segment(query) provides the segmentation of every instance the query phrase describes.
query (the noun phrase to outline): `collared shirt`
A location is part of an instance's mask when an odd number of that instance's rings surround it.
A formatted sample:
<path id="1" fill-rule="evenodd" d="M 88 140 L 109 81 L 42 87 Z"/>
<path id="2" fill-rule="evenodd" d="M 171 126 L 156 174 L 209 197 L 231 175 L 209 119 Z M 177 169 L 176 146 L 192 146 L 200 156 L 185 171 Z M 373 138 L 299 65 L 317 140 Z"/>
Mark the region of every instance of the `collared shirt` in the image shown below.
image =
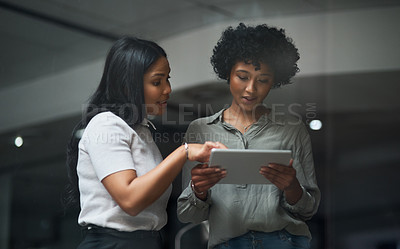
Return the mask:
<path id="1" fill-rule="evenodd" d="M 267 149 L 292 150 L 293 166 L 296 170 L 296 176 L 300 183 L 303 190 L 302 198 L 295 204 L 291 205 L 286 201 L 282 191 L 272 184 L 245 184 L 241 185 L 227 184 L 217 184 L 209 190 L 207 200 L 203 201 L 197 198 L 189 185 L 191 177 L 191 168 L 196 164 L 190 161 L 183 168 L 183 191 L 178 200 L 178 217 L 180 221 L 197 223 L 208 220 L 209 224 L 209 249 L 232 238 L 245 234 L 250 230 L 266 232 L 271 232 L 285 229 L 292 234 L 312 237 L 305 221 L 311 218 L 317 211 L 320 200 L 320 191 L 317 184 L 309 135 L 303 123 L 299 120 L 289 116 L 264 115 L 243 134 L 233 126 L 223 121 L 223 109 L 221 111 L 209 117 L 197 119 L 190 124 L 185 136 L 186 143 L 203 143 L 207 141 L 218 141 L 233 149 Z"/>
<path id="2" fill-rule="evenodd" d="M 122 231 L 149 230 L 160 230 L 167 222 L 167 214 L 166 210 L 167 204 L 172 189 L 171 185 L 162 196 L 136 216 L 131 216 L 123 211 L 110 195 L 101 182 L 105 177 L 116 172 L 124 170 L 135 170 L 138 177 L 145 174 L 158 165 L 162 160 L 161 154 L 154 141 L 149 129 L 149 121 L 145 118 L 142 123 L 136 125 L 132 128 L 121 118 L 110 112 L 102 112 L 93 117 L 88 124 L 79 143 L 79 153 L 77 169 L 79 183 L 81 210 L 78 220 L 78 223 L 83 226 L 91 224 L 103 227 L 116 229 Z"/>

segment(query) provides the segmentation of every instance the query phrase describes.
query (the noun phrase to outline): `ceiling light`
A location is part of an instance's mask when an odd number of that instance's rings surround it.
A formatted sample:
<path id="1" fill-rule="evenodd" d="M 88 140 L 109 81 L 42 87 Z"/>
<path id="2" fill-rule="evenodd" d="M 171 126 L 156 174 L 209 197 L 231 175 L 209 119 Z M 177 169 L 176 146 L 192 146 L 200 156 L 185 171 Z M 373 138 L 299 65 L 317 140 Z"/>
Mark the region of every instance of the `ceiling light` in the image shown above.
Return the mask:
<path id="1" fill-rule="evenodd" d="M 21 147 L 23 145 L 23 141 L 24 142 L 22 137 L 18 136 L 17 136 L 14 141 L 15 146 L 17 147 Z"/>
<path id="2" fill-rule="evenodd" d="M 319 120 L 313 120 L 309 123 L 309 127 L 313 130 L 320 130 L 322 127 L 322 122 Z"/>

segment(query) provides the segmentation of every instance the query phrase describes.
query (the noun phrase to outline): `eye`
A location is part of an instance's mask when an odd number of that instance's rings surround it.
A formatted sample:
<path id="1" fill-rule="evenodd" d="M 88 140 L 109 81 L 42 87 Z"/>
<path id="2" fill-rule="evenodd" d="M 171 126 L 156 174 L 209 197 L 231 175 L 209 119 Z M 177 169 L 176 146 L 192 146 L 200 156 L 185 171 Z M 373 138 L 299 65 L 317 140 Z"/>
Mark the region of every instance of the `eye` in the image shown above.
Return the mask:
<path id="1" fill-rule="evenodd" d="M 152 82 L 153 86 L 159 86 L 160 84 L 160 82 L 158 81 L 156 82 Z"/>
<path id="2" fill-rule="evenodd" d="M 261 79 L 263 80 L 259 80 L 259 82 L 264 83 L 268 83 L 271 81 L 268 79 Z"/>
<path id="3" fill-rule="evenodd" d="M 243 81 L 247 80 L 249 78 L 247 76 L 237 75 L 238 78 Z"/>

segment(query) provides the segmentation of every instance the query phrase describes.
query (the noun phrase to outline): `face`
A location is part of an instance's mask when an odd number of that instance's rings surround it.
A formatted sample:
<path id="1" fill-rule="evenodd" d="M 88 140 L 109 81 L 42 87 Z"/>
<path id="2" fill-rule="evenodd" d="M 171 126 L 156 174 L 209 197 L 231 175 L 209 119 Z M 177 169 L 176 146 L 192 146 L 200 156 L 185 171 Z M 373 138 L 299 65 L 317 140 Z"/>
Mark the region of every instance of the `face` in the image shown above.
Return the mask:
<path id="1" fill-rule="evenodd" d="M 170 67 L 168 61 L 165 57 L 161 57 L 152 64 L 144 75 L 144 94 L 147 114 L 152 115 L 161 115 L 165 110 L 167 105 L 167 101 L 171 92 L 171 88 L 169 80 Z"/>
<path id="2" fill-rule="evenodd" d="M 232 68 L 230 75 L 230 90 L 233 97 L 232 104 L 232 108 L 239 108 L 246 112 L 254 112 L 256 107 L 263 103 L 263 101 L 267 96 L 274 83 L 274 74 L 267 64 L 260 64 L 260 68 L 257 68 L 251 64 L 247 64 L 243 62 L 237 62 Z"/>

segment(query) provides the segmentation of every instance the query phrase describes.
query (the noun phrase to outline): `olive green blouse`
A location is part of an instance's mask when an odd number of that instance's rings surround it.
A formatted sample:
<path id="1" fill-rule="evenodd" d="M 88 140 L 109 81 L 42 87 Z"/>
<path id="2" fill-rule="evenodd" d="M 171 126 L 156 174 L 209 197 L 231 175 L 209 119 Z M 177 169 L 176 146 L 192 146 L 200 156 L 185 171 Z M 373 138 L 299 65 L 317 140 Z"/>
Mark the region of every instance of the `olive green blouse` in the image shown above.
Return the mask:
<path id="1" fill-rule="evenodd" d="M 189 126 L 185 136 L 185 141 L 189 143 L 203 143 L 207 141 L 218 141 L 233 149 L 283 149 L 292 151 L 293 166 L 296 170 L 296 175 L 301 185 L 303 192 L 301 199 L 295 204 L 291 205 L 286 201 L 282 191 L 272 184 L 246 184 L 242 185 L 226 184 L 217 184 L 209 190 L 207 200 L 203 201 L 197 198 L 189 185 L 191 168 L 197 163 L 187 162 L 183 169 L 182 180 L 183 191 L 178 199 L 178 217 L 180 221 L 197 223 L 208 220 L 210 230 L 208 247 L 212 248 L 218 244 L 246 233 L 251 230 L 266 232 L 278 231 L 284 229 L 293 234 L 311 237 L 310 231 L 305 221 L 311 218 L 317 211 L 320 200 L 320 191 L 317 185 L 310 138 L 305 126 L 302 121 L 290 116 L 269 114 L 264 115 L 243 134 L 231 125 L 223 121 L 223 109 L 217 113 L 211 116 L 195 120 Z"/>

